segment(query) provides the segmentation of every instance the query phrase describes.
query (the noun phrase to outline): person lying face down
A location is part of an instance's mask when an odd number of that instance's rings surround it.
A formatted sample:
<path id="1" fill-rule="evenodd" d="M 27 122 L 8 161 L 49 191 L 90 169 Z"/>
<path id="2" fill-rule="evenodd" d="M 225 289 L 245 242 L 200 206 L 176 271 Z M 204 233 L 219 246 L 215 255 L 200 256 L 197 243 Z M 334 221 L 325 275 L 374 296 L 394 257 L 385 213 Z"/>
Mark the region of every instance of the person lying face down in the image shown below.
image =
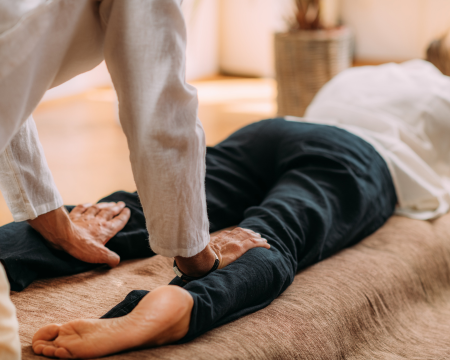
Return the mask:
<path id="1" fill-rule="evenodd" d="M 135 347 L 160 345 L 180 341 L 187 341 L 215 327 L 267 306 L 291 284 L 297 271 L 359 241 L 380 227 L 393 213 L 396 202 L 395 190 L 386 164 L 370 144 L 344 130 L 329 126 L 287 121 L 283 119 L 273 119 L 259 122 L 243 128 L 218 145 L 207 150 L 206 193 L 212 232 L 234 225 L 257 233 L 267 240 L 270 247 L 257 247 L 246 252 L 235 261 L 201 279 L 185 283 L 176 279 L 170 284 L 150 292 L 134 291 L 120 304 L 100 320 L 76 320 L 63 325 L 47 325 L 34 335 L 33 348 L 37 354 L 64 358 L 77 357 L 85 358 L 101 356 Z M 213 245 L 235 235 L 240 230 L 224 231 L 211 241 Z"/>
<path id="2" fill-rule="evenodd" d="M 33 349 L 36 354 L 62 358 L 92 358 L 130 349 L 189 341 L 209 330 L 267 306 L 291 284 L 297 272 L 334 254 L 343 248 L 353 245 L 380 228 L 394 212 L 415 218 L 432 218 L 447 210 L 449 195 L 444 174 L 450 172 L 431 161 L 426 162 L 422 145 L 437 155 L 427 159 L 441 159 L 450 154 L 448 147 L 449 122 L 442 117 L 450 101 L 438 89 L 449 90 L 450 79 L 438 74 L 428 63 L 415 62 L 348 70 L 335 78 L 320 92 L 308 110 L 305 119 L 271 119 L 258 122 L 243 128 L 218 145 L 207 150 L 206 192 L 211 233 L 237 224 L 240 229 L 226 230 L 212 239 L 212 244 L 226 241 L 245 229 L 260 234 L 271 245 L 252 248 L 219 269 L 198 280 L 186 282 L 176 277 L 170 284 L 151 291 L 133 291 L 119 304 L 98 320 L 75 320 L 62 325 L 50 324 L 38 330 L 33 339 Z M 422 169 L 429 169 L 432 176 L 421 174 Z M 409 126 L 426 120 L 426 126 Z M 435 108 L 423 105 L 431 101 L 436 104 Z M 413 191 L 422 191 L 419 199 Z M 419 142 L 426 137 L 428 143 Z M 330 122 L 335 126 L 320 124 Z"/>

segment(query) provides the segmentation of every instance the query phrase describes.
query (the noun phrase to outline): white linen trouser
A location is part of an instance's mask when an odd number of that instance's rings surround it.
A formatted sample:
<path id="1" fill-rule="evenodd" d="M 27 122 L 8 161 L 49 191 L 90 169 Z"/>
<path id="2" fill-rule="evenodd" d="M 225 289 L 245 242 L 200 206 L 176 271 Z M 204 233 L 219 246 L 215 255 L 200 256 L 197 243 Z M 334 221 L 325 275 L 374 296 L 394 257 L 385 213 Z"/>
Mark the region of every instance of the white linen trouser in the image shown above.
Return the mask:
<path id="1" fill-rule="evenodd" d="M 119 115 L 122 126 L 127 137 L 133 173 L 144 210 L 152 249 L 163 256 L 193 256 L 205 248 L 209 241 L 209 226 L 207 216 L 204 184 L 205 168 L 205 142 L 203 129 L 197 115 L 198 104 L 196 90 L 185 82 L 185 56 L 186 36 L 185 25 L 180 6 L 182 0 L 0 0 L 0 188 L 16 221 L 31 219 L 62 206 L 62 201 L 47 165 L 31 114 L 47 90 L 93 68 L 105 59 L 119 98 Z"/>

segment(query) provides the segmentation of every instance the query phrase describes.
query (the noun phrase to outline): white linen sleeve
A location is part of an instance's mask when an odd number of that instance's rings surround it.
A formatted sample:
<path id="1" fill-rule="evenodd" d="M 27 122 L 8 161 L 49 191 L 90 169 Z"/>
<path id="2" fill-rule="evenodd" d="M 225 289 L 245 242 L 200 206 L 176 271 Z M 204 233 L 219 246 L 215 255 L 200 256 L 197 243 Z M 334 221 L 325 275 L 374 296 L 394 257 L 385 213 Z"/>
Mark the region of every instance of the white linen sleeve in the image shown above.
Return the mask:
<path id="1" fill-rule="evenodd" d="M 2 264 L 0 264 L 0 359 L 5 360 L 21 360 L 21 350 L 18 329 L 19 331 L 18 321 L 16 315 L 16 310 L 10 298 L 10 288 L 6 274 Z"/>
<path id="2" fill-rule="evenodd" d="M 0 156 L 0 189 L 12 214 L 15 221 L 23 221 L 35 218 L 50 211 L 57 209 L 64 204 L 55 184 L 51 173 L 46 161 L 43 149 L 39 141 L 38 133 L 33 119 L 31 115 L 26 121 Z"/>
<path id="3" fill-rule="evenodd" d="M 150 246 L 156 253 L 168 257 L 178 256 L 191 257 L 202 251 L 209 242 L 209 225 L 206 208 L 205 181 L 205 138 L 202 126 L 197 116 L 198 104 L 196 89 L 186 83 L 185 74 L 186 30 L 180 0 L 133 0 L 121 1 L 103 0 L 100 10 L 102 19 L 106 29 L 105 46 L 105 59 L 119 98 L 119 117 L 128 141 L 132 169 L 145 215 L 150 238 Z"/>

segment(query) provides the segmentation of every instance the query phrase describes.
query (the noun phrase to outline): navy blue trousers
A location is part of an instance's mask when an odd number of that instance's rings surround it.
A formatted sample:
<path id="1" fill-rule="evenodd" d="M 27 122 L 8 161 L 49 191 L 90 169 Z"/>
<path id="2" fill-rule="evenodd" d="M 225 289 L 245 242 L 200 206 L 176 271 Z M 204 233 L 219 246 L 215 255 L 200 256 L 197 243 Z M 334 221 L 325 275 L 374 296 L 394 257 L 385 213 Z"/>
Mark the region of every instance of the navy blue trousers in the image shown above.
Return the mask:
<path id="1" fill-rule="evenodd" d="M 235 225 L 260 233 L 271 244 L 271 249 L 256 248 L 249 251 L 236 261 L 202 279 L 185 284 L 176 278 L 170 283 L 182 286 L 192 295 L 194 302 L 189 332 L 180 342 L 186 342 L 213 328 L 229 322 L 267 306 L 291 284 L 297 272 L 334 254 L 340 250 L 355 244 L 381 227 L 393 213 L 397 200 L 392 180 L 385 162 L 370 144 L 356 136 L 336 127 L 288 121 L 281 119 L 271 119 L 255 123 L 243 128 L 218 145 L 207 150 L 206 163 L 207 168 L 206 181 L 207 204 L 211 232 Z M 149 291 L 138 290 L 130 293 L 125 300 L 106 314 L 104 318 L 118 317 L 129 313 Z"/>

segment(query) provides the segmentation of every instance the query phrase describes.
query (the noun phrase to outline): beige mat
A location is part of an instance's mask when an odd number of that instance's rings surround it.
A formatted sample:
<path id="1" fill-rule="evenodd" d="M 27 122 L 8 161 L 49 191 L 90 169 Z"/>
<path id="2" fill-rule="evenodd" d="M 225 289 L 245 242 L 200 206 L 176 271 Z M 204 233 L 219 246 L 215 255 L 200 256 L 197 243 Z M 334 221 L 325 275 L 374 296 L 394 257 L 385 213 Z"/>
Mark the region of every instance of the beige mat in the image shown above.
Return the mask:
<path id="1" fill-rule="evenodd" d="M 137 351 L 115 355 L 107 359 L 326 359 L 434 359 L 450 359 L 450 214 L 432 223 L 394 217 L 380 230 L 359 244 L 298 274 L 286 292 L 265 309 L 209 332 L 189 344 Z M 33 355 L 30 344 L 33 334 L 40 326 L 54 322 L 64 322 L 77 318 L 97 318 L 123 299 L 128 292 L 134 289 L 151 289 L 169 282 L 173 276 L 169 260 L 161 257 L 151 259 L 125 262 L 113 270 L 100 269 L 75 276 L 36 282 L 22 292 L 13 294 L 12 299 L 17 307 L 24 359 L 43 359 Z"/>

